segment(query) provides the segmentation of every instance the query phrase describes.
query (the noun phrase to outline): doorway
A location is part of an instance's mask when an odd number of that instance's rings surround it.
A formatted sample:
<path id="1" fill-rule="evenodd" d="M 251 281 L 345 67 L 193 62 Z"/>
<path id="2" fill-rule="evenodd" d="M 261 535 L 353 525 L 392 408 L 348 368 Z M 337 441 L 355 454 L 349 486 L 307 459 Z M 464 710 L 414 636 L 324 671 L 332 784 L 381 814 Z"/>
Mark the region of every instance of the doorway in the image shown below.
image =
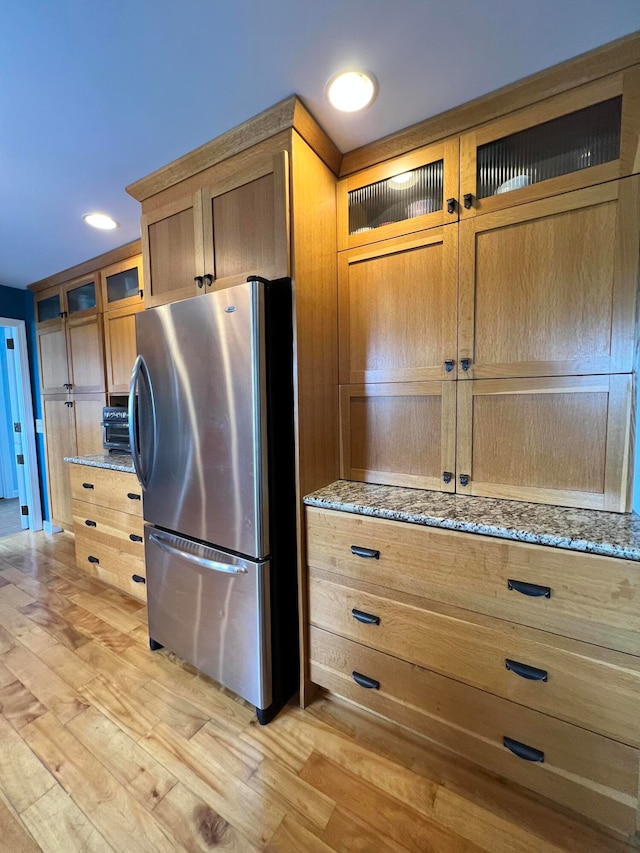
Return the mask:
<path id="1" fill-rule="evenodd" d="M 39 485 L 33 409 L 25 321 L 16 319 L 0 317 L 0 389 L 2 393 L 2 408 L 0 418 L 0 537 L 28 529 L 34 531 L 42 529 L 42 511 Z"/>

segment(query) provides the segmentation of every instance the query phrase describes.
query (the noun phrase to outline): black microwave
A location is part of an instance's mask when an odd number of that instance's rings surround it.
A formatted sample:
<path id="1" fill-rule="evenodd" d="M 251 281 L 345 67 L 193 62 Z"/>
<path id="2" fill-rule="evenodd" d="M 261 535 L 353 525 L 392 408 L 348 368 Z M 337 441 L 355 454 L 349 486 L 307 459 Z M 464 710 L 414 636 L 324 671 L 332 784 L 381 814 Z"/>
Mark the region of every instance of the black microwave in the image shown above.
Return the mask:
<path id="1" fill-rule="evenodd" d="M 129 417 L 127 408 L 120 406 L 108 406 L 103 408 L 102 424 L 103 438 L 103 445 L 106 450 L 111 451 L 131 452 L 129 433 Z"/>

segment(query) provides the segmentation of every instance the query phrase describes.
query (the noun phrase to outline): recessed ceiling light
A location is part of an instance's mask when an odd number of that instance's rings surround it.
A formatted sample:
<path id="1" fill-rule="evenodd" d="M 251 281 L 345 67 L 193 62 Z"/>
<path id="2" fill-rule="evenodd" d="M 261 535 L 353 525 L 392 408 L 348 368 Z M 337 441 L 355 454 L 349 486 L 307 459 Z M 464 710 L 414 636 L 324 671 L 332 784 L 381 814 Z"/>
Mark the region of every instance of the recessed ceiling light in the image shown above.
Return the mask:
<path id="1" fill-rule="evenodd" d="M 83 215 L 84 221 L 89 225 L 96 228 L 104 230 L 112 230 L 119 227 L 119 223 L 110 216 L 103 213 L 94 212 Z"/>
<path id="2" fill-rule="evenodd" d="M 377 86 L 373 75 L 359 71 L 352 70 L 339 73 L 330 80 L 327 86 L 327 96 L 331 104 L 337 109 L 348 112 L 360 110 L 371 103 L 377 93 Z"/>

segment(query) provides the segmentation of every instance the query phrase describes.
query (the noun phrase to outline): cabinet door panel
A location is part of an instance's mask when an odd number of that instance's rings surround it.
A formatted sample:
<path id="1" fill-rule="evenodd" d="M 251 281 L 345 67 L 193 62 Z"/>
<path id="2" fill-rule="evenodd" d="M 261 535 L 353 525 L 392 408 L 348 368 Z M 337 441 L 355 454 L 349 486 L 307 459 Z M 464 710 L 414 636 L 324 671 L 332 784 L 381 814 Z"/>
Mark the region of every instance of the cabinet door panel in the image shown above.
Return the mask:
<path id="1" fill-rule="evenodd" d="M 469 481 L 464 487 L 458 479 L 458 493 L 624 512 L 629 508 L 631 394 L 632 378 L 628 375 L 575 377 L 562 379 L 488 380 L 458 383 L 458 475 L 468 475 Z"/>
<path id="2" fill-rule="evenodd" d="M 457 293 L 458 235 L 457 224 L 404 238 L 386 241 L 375 246 L 341 253 L 339 259 L 340 378 L 342 383 L 408 381 L 455 378 Z M 446 371 L 445 360 L 451 360 L 451 371 Z"/>
<path id="3" fill-rule="evenodd" d="M 63 305 L 63 295 L 61 286 L 56 285 L 40 291 L 35 294 L 35 316 L 36 326 L 39 328 L 45 325 L 56 325 L 61 320 L 64 308 Z"/>
<path id="4" fill-rule="evenodd" d="M 58 319 L 56 323 L 52 323 L 43 329 L 39 329 L 37 333 L 38 352 L 41 392 L 45 394 L 66 393 L 65 384 L 69 384 L 69 372 L 65 326 L 62 320 Z"/>
<path id="5" fill-rule="evenodd" d="M 144 288 L 146 308 L 190 297 L 202 292 L 193 279 L 204 274 L 202 231 L 202 206 L 201 191 L 197 192 L 142 216 L 142 233 Z"/>
<path id="6" fill-rule="evenodd" d="M 67 325 L 67 342 L 69 365 L 69 374 L 73 393 L 88 393 L 101 391 L 105 390 L 102 320 L 100 316 L 96 316 L 76 321 L 69 321 Z"/>
<path id="7" fill-rule="evenodd" d="M 474 378 L 542 376 L 629 372 L 633 369 L 633 344 L 640 232 L 640 182 L 637 176 L 469 220 L 460 224 L 460 317 L 459 358 L 471 358 L 471 368 L 460 376 Z"/>
<path id="8" fill-rule="evenodd" d="M 144 309 L 144 304 L 139 302 L 138 304 L 108 312 L 103 315 L 105 342 L 105 354 L 107 381 L 107 390 L 111 393 L 123 394 L 128 392 L 131 375 L 137 353 L 135 329 L 135 315 Z"/>
<path id="9" fill-rule="evenodd" d="M 76 395 L 73 400 L 72 413 L 76 436 L 77 455 L 83 455 L 103 452 L 103 440 L 101 424 L 103 408 L 106 404 L 106 394 L 88 394 L 86 395 Z"/>
<path id="10" fill-rule="evenodd" d="M 215 282 L 208 289 L 228 286 L 245 280 L 247 276 L 254 274 L 267 278 L 277 278 L 289 275 L 288 262 L 289 228 L 288 217 L 288 160 L 284 152 L 274 157 L 269 156 L 263 167 L 266 172 L 247 182 L 246 175 L 233 178 L 227 182 L 203 190 L 205 257 L 206 272 L 213 275 Z M 243 179 L 243 183 L 234 186 L 233 182 Z"/>
<path id="11" fill-rule="evenodd" d="M 450 491 L 456 487 L 452 476 L 447 484 L 443 479 L 444 472 L 453 472 L 455 460 L 455 431 L 456 405 L 454 383 L 435 382 L 341 386 L 341 474 L 342 478 L 369 482 Z"/>
<path id="12" fill-rule="evenodd" d="M 100 270 L 101 299 L 104 311 L 118 310 L 127 307 L 145 306 L 142 301 L 143 292 L 142 255 L 124 260 Z"/>
<path id="13" fill-rule="evenodd" d="M 53 521 L 70 527 L 73 521 L 70 483 L 68 465 L 64 460 L 64 456 L 73 456 L 77 453 L 72 412 L 66 395 L 43 396 L 43 415 L 47 463 L 47 478 L 50 516 Z"/>

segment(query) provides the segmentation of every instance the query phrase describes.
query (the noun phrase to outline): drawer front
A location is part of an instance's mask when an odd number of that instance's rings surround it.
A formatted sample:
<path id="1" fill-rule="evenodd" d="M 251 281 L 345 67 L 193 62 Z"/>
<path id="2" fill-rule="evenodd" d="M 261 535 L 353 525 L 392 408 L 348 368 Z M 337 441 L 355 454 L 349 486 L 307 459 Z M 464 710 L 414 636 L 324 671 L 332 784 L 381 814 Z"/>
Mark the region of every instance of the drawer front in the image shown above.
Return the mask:
<path id="1" fill-rule="evenodd" d="M 405 662 L 316 628 L 310 628 L 311 678 L 317 684 L 403 724 L 496 773 L 626 834 L 635 832 L 638 789 L 639 752 L 633 748 Z M 504 746 L 507 737 L 511 748 L 522 753 L 521 745 L 530 746 L 529 761 Z M 375 686 L 363 687 L 353 679 L 365 675 Z"/>
<path id="2" fill-rule="evenodd" d="M 465 621 L 465 611 L 456 611 L 457 617 L 413 606 L 314 576 L 313 570 L 310 574 L 310 620 L 313 625 L 511 700 L 633 745 L 640 745 L 640 662 L 634 657 L 606 650 L 607 660 L 597 658 L 599 648 L 575 641 L 564 641 L 564 647 L 555 647 L 553 636 L 482 616 L 482 624 Z"/>
<path id="3" fill-rule="evenodd" d="M 73 513 L 74 531 L 79 535 L 85 534 L 91 541 L 98 542 L 128 553 L 144 560 L 144 520 L 139 516 L 121 512 L 83 501 L 73 500 Z"/>
<path id="4" fill-rule="evenodd" d="M 146 602 L 146 585 L 142 581 L 133 579 L 134 575 L 138 578 L 146 578 L 145 565 L 144 559 L 92 539 L 90 535 L 81 532 L 75 534 L 76 560 L 78 567 L 89 574 L 100 579 L 141 600 Z"/>
<path id="5" fill-rule="evenodd" d="M 617 650 L 640 655 L 640 564 L 630 561 L 446 530 L 307 507 L 308 561 L 312 566 L 409 593 Z M 350 549 L 353 545 L 379 552 L 379 559 L 357 557 Z"/>
<path id="6" fill-rule="evenodd" d="M 70 474 L 72 495 L 74 499 L 110 508 L 119 511 L 142 517 L 142 489 L 136 478 L 135 474 L 83 465 L 70 464 Z"/>

